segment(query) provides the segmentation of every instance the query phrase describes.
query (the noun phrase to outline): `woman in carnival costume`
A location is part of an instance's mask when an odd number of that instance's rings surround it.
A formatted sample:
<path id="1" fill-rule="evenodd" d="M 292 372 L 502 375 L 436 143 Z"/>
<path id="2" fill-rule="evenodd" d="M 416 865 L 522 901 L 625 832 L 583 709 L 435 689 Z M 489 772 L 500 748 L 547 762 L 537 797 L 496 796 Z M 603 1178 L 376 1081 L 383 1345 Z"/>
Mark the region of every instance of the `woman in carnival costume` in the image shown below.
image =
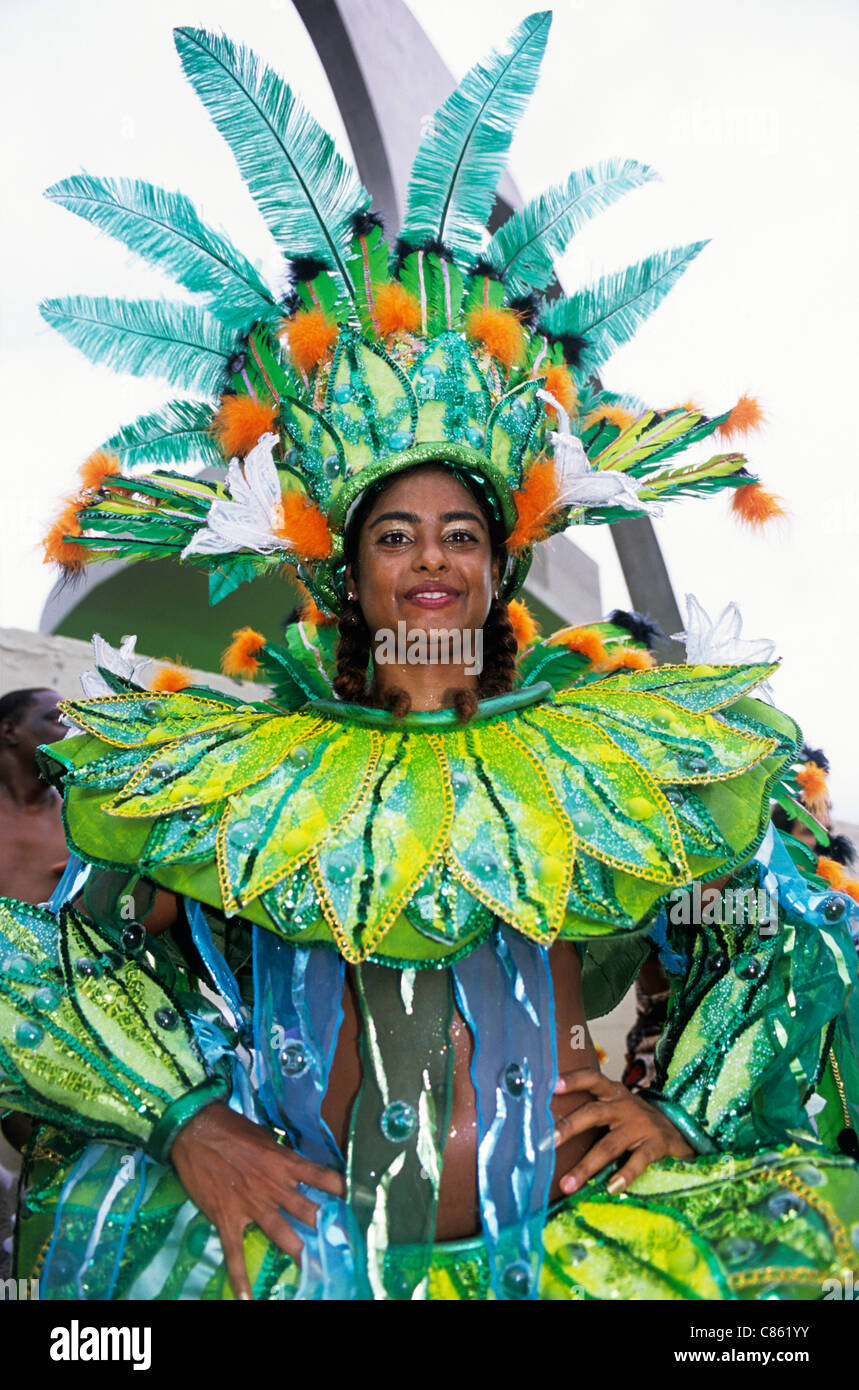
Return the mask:
<path id="1" fill-rule="evenodd" d="M 800 741 L 792 721 L 749 695 L 774 669 L 771 662 L 657 667 L 613 624 L 537 638 L 516 598 L 538 542 L 569 527 L 652 512 L 664 498 L 732 489 L 740 514 L 760 517 L 775 506 L 736 451 L 679 464 L 684 449 L 750 422 L 752 403 L 712 419 L 687 406 L 656 412 L 603 391 L 598 371 L 700 248 L 664 253 L 567 299 L 543 299 L 556 256 L 585 219 L 651 175 L 621 159 L 575 173 L 512 217 L 487 243 L 486 223 L 515 124 L 535 83 L 551 16 L 537 13 L 467 76 L 424 134 L 393 262 L 359 181 L 283 82 L 251 53 L 201 31 L 177 30 L 178 54 L 293 269 L 287 301 L 177 193 L 80 175 L 49 191 L 197 293 L 195 305 L 74 299 L 47 304 L 44 315 L 95 360 L 162 374 L 211 400 L 179 400 L 123 429 L 93 456 L 48 545 L 61 564 L 173 554 L 209 569 L 213 601 L 268 568 L 287 565 L 309 592 L 303 615 L 280 646 L 246 628 L 229 649 L 229 670 L 268 676 L 272 698 L 250 703 L 175 679 L 173 692 L 146 690 L 120 655 L 96 642 L 97 670 L 65 715 L 79 733 L 42 754 L 45 771 L 64 789 L 67 837 L 76 857 L 48 912 L 6 900 L 0 909 L 3 1098 L 45 1121 L 30 1151 L 16 1250 L 18 1276 L 40 1277 L 42 1298 L 497 1299 L 820 1297 L 822 1281 L 854 1265 L 859 1234 L 859 1172 L 841 1137 L 857 1128 L 856 976 L 844 898 L 799 885 L 773 843 L 768 856 L 781 930 L 766 938 L 750 922 L 690 932 L 686 976 L 673 998 L 657 1084 L 645 1101 L 601 1076 L 585 1023 L 621 998 L 650 948 L 645 929 L 673 888 L 745 873 L 768 828 L 769 795 Z M 481 637 L 483 663 L 384 661 L 380 641 L 401 622 L 422 640 L 438 627 Z M 181 897 L 184 950 L 141 926 L 155 884 Z M 230 468 L 211 482 L 158 466 L 215 454 L 217 439 Z"/>

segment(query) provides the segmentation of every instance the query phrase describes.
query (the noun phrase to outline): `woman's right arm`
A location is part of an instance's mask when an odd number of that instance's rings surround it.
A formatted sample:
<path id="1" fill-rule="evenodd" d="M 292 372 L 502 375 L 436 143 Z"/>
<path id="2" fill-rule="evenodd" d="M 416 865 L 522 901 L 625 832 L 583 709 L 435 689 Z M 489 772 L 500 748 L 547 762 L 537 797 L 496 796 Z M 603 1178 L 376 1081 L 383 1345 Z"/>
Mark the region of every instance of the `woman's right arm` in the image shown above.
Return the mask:
<path id="1" fill-rule="evenodd" d="M 255 1223 L 272 1242 L 296 1261 L 300 1260 L 303 1242 L 286 1217 L 290 1216 L 307 1226 L 315 1226 L 318 1207 L 300 1190 L 305 1184 L 336 1196 L 345 1195 L 345 1180 L 338 1172 L 307 1160 L 279 1145 L 268 1131 L 221 1103 L 213 1103 L 196 1114 L 173 1141 L 169 1157 L 188 1195 L 218 1230 L 232 1288 L 237 1299 L 251 1299 L 252 1293 L 244 1258 L 243 1237 L 246 1227 Z"/>

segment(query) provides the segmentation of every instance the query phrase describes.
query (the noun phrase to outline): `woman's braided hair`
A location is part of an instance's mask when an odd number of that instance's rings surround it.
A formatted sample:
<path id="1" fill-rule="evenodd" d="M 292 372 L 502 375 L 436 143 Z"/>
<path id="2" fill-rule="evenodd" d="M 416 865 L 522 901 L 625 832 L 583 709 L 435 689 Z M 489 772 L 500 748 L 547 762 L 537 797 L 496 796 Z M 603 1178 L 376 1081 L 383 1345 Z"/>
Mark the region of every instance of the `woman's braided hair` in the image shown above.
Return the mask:
<path id="1" fill-rule="evenodd" d="M 506 603 L 494 597 L 483 627 L 483 658 L 476 689 L 459 688 L 446 692 L 449 704 L 453 706 L 461 722 L 467 722 L 476 714 L 478 701 L 507 693 L 513 688 L 517 642 Z M 336 655 L 336 674 L 333 684 L 334 691 L 344 701 L 366 703 L 372 699 L 367 687 L 367 672 L 372 650 L 371 635 L 357 598 L 348 598 L 339 623 L 339 637 Z M 347 558 L 355 561 L 354 551 L 363 521 L 379 492 L 364 495 L 347 534 Z M 395 687 L 386 691 L 382 703 L 397 719 L 410 712 L 411 698 L 404 689 Z M 495 539 L 492 550 L 503 558 L 503 546 Z M 485 504 L 474 488 L 469 488 L 485 513 Z"/>

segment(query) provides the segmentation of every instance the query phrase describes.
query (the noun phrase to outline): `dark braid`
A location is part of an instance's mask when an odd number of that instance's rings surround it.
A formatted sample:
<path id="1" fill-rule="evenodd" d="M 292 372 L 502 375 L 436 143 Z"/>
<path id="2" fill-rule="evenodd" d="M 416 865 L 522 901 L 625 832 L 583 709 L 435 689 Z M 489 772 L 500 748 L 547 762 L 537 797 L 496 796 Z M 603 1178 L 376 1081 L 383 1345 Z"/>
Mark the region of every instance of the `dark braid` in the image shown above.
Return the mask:
<path id="1" fill-rule="evenodd" d="M 367 671 L 371 653 L 371 641 L 370 632 L 357 598 L 349 598 L 338 624 L 339 638 L 337 649 L 337 673 L 333 682 L 333 690 L 343 700 L 349 702 L 360 702 L 366 697 Z"/>
<path id="2" fill-rule="evenodd" d="M 507 605 L 496 596 L 493 600 L 483 628 L 483 668 L 478 679 L 479 698 L 484 699 L 508 693 L 513 688 L 515 673 L 515 660 L 517 652 L 517 642 Z"/>

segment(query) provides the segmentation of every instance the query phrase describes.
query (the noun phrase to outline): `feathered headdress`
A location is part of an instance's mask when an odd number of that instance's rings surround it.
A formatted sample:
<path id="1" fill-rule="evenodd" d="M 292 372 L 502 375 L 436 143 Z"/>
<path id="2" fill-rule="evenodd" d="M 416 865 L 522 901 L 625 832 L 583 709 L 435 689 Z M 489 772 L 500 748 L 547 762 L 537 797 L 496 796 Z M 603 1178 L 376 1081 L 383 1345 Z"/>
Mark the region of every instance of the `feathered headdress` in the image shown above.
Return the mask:
<path id="1" fill-rule="evenodd" d="M 608 522 L 656 510 L 663 499 L 754 484 L 742 454 L 730 451 L 684 467 L 673 462 L 683 450 L 731 427 L 731 411 L 712 419 L 691 406 L 655 411 L 604 392 L 598 375 L 614 348 L 629 340 L 702 248 L 701 242 L 656 255 L 565 298 L 545 298 L 556 258 L 587 219 L 656 175 L 635 161 L 615 159 L 578 171 L 528 204 L 490 237 L 486 227 L 512 138 L 537 77 L 552 18 L 546 11 L 526 18 L 504 46 L 470 71 L 424 132 L 408 189 L 404 222 L 393 259 L 360 180 L 284 81 L 253 53 L 218 36 L 183 27 L 174 36 L 185 73 L 214 120 L 291 271 L 292 290 L 284 301 L 226 237 L 206 224 L 185 197 L 141 182 L 75 176 L 48 189 L 48 196 L 117 238 L 193 294 L 194 303 L 74 297 L 44 303 L 43 317 L 92 359 L 126 372 L 156 374 L 190 394 L 128 425 L 100 447 L 119 467 L 92 468 L 52 529 L 45 553 L 73 569 L 88 561 L 176 556 L 210 569 L 212 602 L 268 567 L 288 563 L 324 613 L 338 613 L 345 602 L 343 532 L 351 508 L 363 490 L 414 464 L 441 459 L 479 486 L 508 545 L 501 597 L 512 598 L 526 577 L 534 544 L 574 523 Z M 193 461 L 230 467 L 212 482 L 170 471 Z"/>

